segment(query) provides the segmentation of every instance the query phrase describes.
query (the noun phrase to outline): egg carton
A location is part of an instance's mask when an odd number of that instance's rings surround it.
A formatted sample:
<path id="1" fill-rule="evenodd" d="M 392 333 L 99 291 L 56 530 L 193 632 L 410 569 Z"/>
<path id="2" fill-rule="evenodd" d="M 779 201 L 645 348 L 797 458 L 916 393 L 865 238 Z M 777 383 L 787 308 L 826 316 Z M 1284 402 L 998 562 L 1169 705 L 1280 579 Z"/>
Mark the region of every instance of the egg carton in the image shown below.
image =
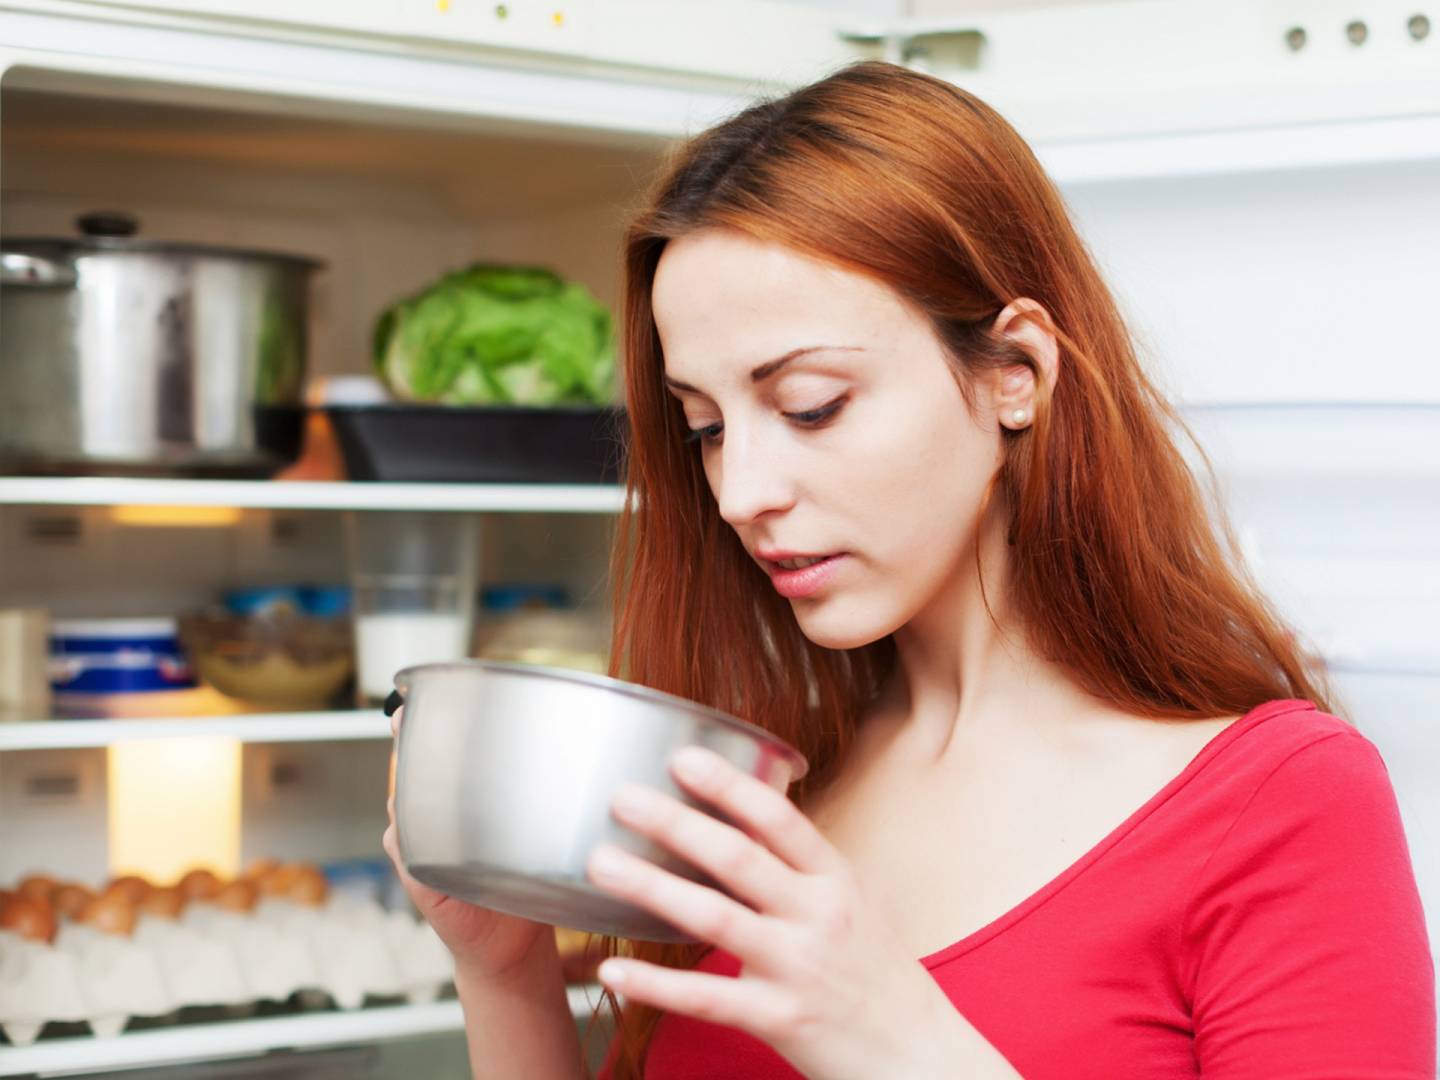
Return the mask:
<path id="1" fill-rule="evenodd" d="M 264 899 L 251 914 L 240 914 L 202 903 L 192 903 L 176 921 L 141 915 L 131 937 L 107 934 L 85 925 L 63 920 L 53 944 L 39 943 L 0 930 L 0 1028 L 15 1046 L 32 1044 L 47 1022 L 83 1022 L 99 1037 L 118 1036 L 131 1017 L 165 1018 L 188 1006 L 220 1006 L 229 1016 L 253 1013 L 261 1000 L 283 1001 L 298 993 L 302 1004 L 334 1004 L 345 1010 L 360 1008 L 368 997 L 403 997 L 416 1004 L 434 1001 L 453 977 L 453 958 L 428 923 L 351 896 L 337 896 L 321 907 L 306 907 L 282 900 Z"/>

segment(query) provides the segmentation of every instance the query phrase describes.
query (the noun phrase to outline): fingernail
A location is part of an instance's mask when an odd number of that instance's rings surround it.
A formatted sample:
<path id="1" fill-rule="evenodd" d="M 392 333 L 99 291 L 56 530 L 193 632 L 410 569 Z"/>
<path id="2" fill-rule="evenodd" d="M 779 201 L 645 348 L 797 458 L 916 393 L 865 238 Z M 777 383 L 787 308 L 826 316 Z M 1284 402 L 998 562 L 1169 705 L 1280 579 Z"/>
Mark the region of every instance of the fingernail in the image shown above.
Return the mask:
<path id="1" fill-rule="evenodd" d="M 684 779 L 696 782 L 702 782 L 714 776 L 717 770 L 715 756 L 712 752 L 698 747 L 685 747 L 675 753 L 672 762 L 675 772 Z"/>
<path id="2" fill-rule="evenodd" d="M 597 970 L 598 977 L 608 986 L 617 987 L 623 985 L 625 978 L 624 965 L 612 959 L 601 963 Z"/>

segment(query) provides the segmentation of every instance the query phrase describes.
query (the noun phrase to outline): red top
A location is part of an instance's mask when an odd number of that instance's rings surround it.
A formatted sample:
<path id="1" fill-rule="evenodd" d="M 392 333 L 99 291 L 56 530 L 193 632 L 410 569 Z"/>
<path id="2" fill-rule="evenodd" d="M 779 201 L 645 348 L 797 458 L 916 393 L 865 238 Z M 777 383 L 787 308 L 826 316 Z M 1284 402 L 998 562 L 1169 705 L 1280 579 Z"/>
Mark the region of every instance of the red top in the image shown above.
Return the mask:
<path id="1" fill-rule="evenodd" d="M 1378 749 L 1352 726 L 1301 699 L 1263 703 L 1217 734 L 1174 779 L 1063 873 L 994 922 L 921 961 L 965 1017 L 1029 1080 L 1112 1080 L 1121 1076 L 1323 1080 L 1433 1080 L 1436 1076 L 1435 970 L 1417 886 L 1392 784 Z M 739 1031 L 668 1013 L 656 1027 L 644 1075 L 657 1080 L 794 1078 L 801 1075 L 766 1045 Z M 698 969 L 734 975 L 736 959 L 712 948 Z"/>

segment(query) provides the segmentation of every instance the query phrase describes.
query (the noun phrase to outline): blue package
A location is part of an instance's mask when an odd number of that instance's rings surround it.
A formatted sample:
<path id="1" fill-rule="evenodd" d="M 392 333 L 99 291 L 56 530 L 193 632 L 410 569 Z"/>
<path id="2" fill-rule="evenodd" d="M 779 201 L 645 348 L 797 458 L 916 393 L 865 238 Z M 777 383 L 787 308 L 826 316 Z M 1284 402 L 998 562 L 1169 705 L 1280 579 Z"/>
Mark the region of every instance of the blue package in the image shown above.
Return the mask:
<path id="1" fill-rule="evenodd" d="M 349 613 L 351 602 L 351 591 L 349 587 L 341 586 L 302 586 L 300 590 L 301 602 L 306 613 L 318 617 L 339 617 Z"/>
<path id="2" fill-rule="evenodd" d="M 286 611 L 297 613 L 303 610 L 304 604 L 301 590 L 294 587 L 274 586 L 229 590 L 224 595 L 225 608 L 233 614 L 248 616 L 261 616 L 274 615 Z"/>
<path id="3" fill-rule="evenodd" d="M 51 685 L 56 694 L 102 694 L 189 689 L 198 685 L 181 648 L 173 618 L 135 619 L 58 620 L 52 624 L 49 644 Z"/>
<path id="4" fill-rule="evenodd" d="M 534 606 L 554 608 L 566 608 L 570 606 L 567 590 L 561 584 L 512 584 L 487 586 L 482 589 L 481 597 L 482 605 L 486 610 L 496 612 L 507 612 Z"/>

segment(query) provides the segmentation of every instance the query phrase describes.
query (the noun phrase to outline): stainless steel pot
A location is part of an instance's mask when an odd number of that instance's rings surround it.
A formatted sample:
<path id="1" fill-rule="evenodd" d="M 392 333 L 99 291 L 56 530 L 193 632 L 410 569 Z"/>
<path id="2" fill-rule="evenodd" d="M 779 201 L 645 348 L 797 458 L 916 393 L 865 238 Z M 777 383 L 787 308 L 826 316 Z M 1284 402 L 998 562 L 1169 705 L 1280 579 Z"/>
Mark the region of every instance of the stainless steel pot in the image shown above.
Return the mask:
<path id="1" fill-rule="evenodd" d="M 0 461 L 11 470 L 45 472 L 133 472 L 268 475 L 295 458 L 299 448 L 306 363 L 308 278 L 320 263 L 296 256 L 135 239 L 137 222 L 124 214 L 100 213 L 81 216 L 77 238 L 8 238 L 0 242 Z"/>
<path id="2" fill-rule="evenodd" d="M 411 666 L 395 675 L 398 692 L 390 704 L 404 703 L 395 778 L 395 813 L 401 859 L 414 878 L 447 894 L 489 908 L 560 926 L 636 939 L 677 942 L 694 940 L 641 908 L 616 900 L 587 883 L 585 869 L 590 853 L 601 843 L 615 844 L 691 880 L 717 885 L 694 867 L 619 824 L 610 814 L 611 800 L 622 783 L 640 782 L 697 806 L 669 777 L 669 755 L 685 745 L 705 746 L 781 791 L 807 771 L 806 759 L 786 743 L 756 726 L 682 698 L 603 676 L 563 669 L 480 661 Z"/>

